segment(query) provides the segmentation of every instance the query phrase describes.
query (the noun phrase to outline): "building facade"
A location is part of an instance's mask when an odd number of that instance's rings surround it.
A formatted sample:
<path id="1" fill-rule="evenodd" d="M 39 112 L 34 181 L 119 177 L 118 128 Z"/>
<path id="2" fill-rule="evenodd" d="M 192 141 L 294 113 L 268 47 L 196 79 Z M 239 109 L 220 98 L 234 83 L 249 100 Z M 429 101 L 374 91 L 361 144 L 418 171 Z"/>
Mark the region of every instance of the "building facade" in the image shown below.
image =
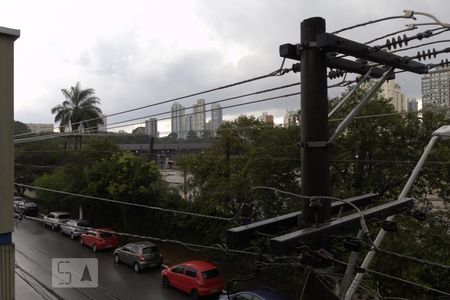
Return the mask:
<path id="1" fill-rule="evenodd" d="M 268 112 L 263 112 L 260 118 L 260 121 L 265 124 L 273 124 L 273 115 L 269 115 Z"/>
<path id="2" fill-rule="evenodd" d="M 52 124 L 34 123 L 27 123 L 29 124 L 25 124 L 30 130 L 31 133 L 38 133 L 49 132 L 53 132 L 54 130 L 54 125 Z"/>
<path id="3" fill-rule="evenodd" d="M 414 98 L 408 98 L 408 112 L 414 112 L 418 111 L 418 101 Z"/>
<path id="4" fill-rule="evenodd" d="M 286 128 L 293 126 L 295 126 L 297 123 L 297 113 L 294 111 L 290 111 L 288 110 L 285 114 L 283 120 L 283 126 Z"/>
<path id="5" fill-rule="evenodd" d="M 201 132 L 205 130 L 206 118 L 206 107 L 205 100 L 203 99 L 198 99 L 196 103 L 193 107 L 193 112 L 190 131 L 191 130 L 192 130 L 196 132 L 199 137 L 201 133 Z"/>
<path id="6" fill-rule="evenodd" d="M 407 112 L 408 108 L 407 105 L 407 99 L 403 93 L 402 93 L 400 85 L 398 85 L 394 80 L 390 80 L 385 82 L 382 86 L 380 90 L 380 94 L 385 98 L 389 100 L 394 107 L 397 112 Z"/>
<path id="7" fill-rule="evenodd" d="M 156 118 L 150 118 L 149 120 L 145 121 L 145 133 L 150 136 L 153 137 L 158 138 L 157 120 Z"/>
<path id="8" fill-rule="evenodd" d="M 221 108 L 220 104 L 216 103 L 211 105 L 211 123 L 210 130 L 215 133 L 223 122 L 222 108 Z"/>
<path id="9" fill-rule="evenodd" d="M 423 109 L 434 107 L 450 107 L 450 67 L 439 67 L 435 70 L 430 72 L 422 77 L 422 99 Z"/>
<path id="10" fill-rule="evenodd" d="M 177 102 L 176 102 L 172 105 L 171 110 L 171 132 L 177 134 L 178 139 L 179 138 L 186 138 L 186 118 L 185 109 L 182 105 Z"/>

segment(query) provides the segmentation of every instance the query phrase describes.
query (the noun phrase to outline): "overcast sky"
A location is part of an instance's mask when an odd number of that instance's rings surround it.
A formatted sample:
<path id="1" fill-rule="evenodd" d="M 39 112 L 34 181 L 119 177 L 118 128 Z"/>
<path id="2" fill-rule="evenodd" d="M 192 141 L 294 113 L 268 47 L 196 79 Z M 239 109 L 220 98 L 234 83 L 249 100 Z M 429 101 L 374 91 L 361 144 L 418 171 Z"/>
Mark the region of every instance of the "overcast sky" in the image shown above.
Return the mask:
<path id="1" fill-rule="evenodd" d="M 369 1 L 355 0 L 324 1 L 318 0 L 271 1 L 267 0 L 142 1 L 54 0 L 2 0 L 0 15 L 0 26 L 21 29 L 21 37 L 15 42 L 15 119 L 28 123 L 52 123 L 54 118 L 49 109 L 63 101 L 61 89 L 74 86 L 79 80 L 83 88 L 94 88 L 101 101 L 101 109 L 106 114 L 150 104 L 270 72 L 278 68 L 281 62 L 277 46 L 284 43 L 297 43 L 299 39 L 299 23 L 305 18 L 320 16 L 326 19 L 328 32 L 369 20 L 402 14 L 403 8 L 432 13 L 445 22 L 450 22 L 448 0 Z M 243 114 L 259 115 L 264 111 L 271 113 L 279 120 L 287 109 L 299 109 L 300 97 L 291 98 L 224 110 L 225 117 L 230 118 Z M 262 80 L 254 83 L 202 96 L 207 102 L 298 81 L 300 75 L 291 73 L 282 77 Z M 343 36 L 362 42 L 401 29 L 413 20 L 403 19 L 381 23 L 346 32 Z M 407 97 L 421 98 L 420 75 L 398 74 L 397 79 Z M 170 103 L 108 119 L 108 123 L 170 110 Z M 245 99 L 254 100 L 271 95 L 289 93 L 300 89 L 296 87 L 276 93 Z M 170 121 L 159 123 L 159 129 L 164 136 L 170 129 Z M 189 108 L 198 97 L 179 101 Z M 329 96 L 338 95 L 342 90 L 329 90 Z M 425 17 L 418 17 L 418 23 L 431 21 Z M 241 100 L 233 102 L 225 102 L 222 106 L 245 101 Z M 439 37 L 447 39 L 450 33 L 444 33 Z M 437 44 L 437 50 L 447 46 Z M 287 61 L 287 66 L 292 65 L 293 61 Z M 412 51 L 404 54 L 416 54 Z"/>

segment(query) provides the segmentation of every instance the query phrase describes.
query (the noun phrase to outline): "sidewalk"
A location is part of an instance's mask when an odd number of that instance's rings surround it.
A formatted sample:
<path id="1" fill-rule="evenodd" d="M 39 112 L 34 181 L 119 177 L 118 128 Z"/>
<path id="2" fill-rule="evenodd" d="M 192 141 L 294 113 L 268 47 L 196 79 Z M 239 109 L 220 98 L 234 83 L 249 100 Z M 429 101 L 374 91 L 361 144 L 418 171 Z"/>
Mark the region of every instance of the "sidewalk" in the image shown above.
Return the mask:
<path id="1" fill-rule="evenodd" d="M 27 274 L 21 271 L 20 269 L 16 268 L 15 281 L 15 294 L 16 300 L 39 300 L 43 299 L 54 300 L 59 300 L 49 292 L 39 283 Z"/>

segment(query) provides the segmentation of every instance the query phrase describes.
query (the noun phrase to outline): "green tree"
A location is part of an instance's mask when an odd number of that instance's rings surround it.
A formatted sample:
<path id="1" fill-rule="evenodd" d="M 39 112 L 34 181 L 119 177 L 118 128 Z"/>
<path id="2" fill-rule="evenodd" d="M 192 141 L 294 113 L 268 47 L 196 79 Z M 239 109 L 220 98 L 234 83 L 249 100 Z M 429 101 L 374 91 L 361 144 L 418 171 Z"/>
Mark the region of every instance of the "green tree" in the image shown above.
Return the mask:
<path id="1" fill-rule="evenodd" d="M 14 121 L 14 135 L 22 134 L 31 132 L 27 125 L 19 121 Z"/>
<path id="2" fill-rule="evenodd" d="M 99 125 L 103 124 L 103 120 L 100 116 L 102 112 L 98 106 L 100 103 L 100 99 L 95 94 L 95 90 L 91 88 L 86 89 L 82 89 L 79 81 L 77 84 L 69 89 L 62 89 L 61 91 L 65 98 L 62 104 L 57 105 L 51 109 L 51 113 L 55 114 L 55 122 L 60 122 L 60 131 L 64 132 L 66 126 L 71 126 L 72 131 L 76 131 L 82 128 L 84 128 L 90 131 L 96 131 Z M 78 142 L 79 146 L 81 146 L 81 135 Z"/>

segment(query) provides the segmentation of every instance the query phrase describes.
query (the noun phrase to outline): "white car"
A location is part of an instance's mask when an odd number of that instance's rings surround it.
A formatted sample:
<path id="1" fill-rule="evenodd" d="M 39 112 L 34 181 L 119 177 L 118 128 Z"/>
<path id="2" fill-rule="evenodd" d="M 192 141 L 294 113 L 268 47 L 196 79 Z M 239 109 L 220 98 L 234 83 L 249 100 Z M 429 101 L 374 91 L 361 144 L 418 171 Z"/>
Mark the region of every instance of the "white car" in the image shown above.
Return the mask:
<path id="1" fill-rule="evenodd" d="M 74 220 L 71 219 L 66 222 L 60 226 L 60 233 L 63 234 L 69 235 L 71 239 L 74 239 L 80 237 L 80 235 L 88 230 L 87 228 L 89 225 L 87 221 L 85 220 L 78 220 L 80 219 Z"/>
<path id="2" fill-rule="evenodd" d="M 70 219 L 70 214 L 66 212 L 59 211 L 57 212 L 51 212 L 46 216 L 44 217 L 43 221 L 44 226 L 49 226 L 53 230 L 58 229 L 61 225 L 62 224 L 66 222 Z"/>

